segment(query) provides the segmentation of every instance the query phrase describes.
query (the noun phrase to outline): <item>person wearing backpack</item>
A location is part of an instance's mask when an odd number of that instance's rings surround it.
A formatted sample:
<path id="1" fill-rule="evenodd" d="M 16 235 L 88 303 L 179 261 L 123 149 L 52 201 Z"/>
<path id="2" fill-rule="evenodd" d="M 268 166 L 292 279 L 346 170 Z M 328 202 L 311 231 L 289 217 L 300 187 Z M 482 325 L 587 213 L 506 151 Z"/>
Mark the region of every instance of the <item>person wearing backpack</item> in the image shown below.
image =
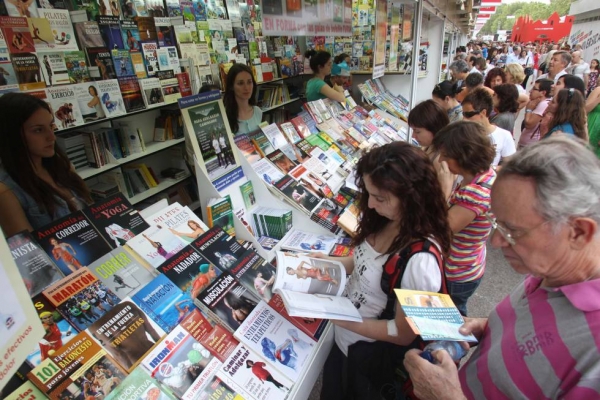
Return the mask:
<path id="1" fill-rule="evenodd" d="M 359 399 L 381 398 L 385 390 L 395 388 L 396 368 L 402 366 L 403 355 L 409 348 L 420 348 L 422 343 L 409 327 L 392 290 L 398 288 L 436 292 L 446 292 L 442 255 L 448 251 L 450 244 L 450 231 L 444 197 L 432 163 L 425 152 L 404 142 L 395 142 L 371 150 L 360 159 L 356 167 L 357 185 L 360 190 L 358 205 L 362 216 L 353 243 L 355 247 L 353 256 L 340 259 L 350 275 L 344 293 L 354 304 L 363 318 L 363 322 L 331 321 L 335 326 L 335 343 L 324 367 L 321 398 L 329 400 L 354 398 Z M 323 254 L 315 254 L 319 258 L 329 258 Z"/>

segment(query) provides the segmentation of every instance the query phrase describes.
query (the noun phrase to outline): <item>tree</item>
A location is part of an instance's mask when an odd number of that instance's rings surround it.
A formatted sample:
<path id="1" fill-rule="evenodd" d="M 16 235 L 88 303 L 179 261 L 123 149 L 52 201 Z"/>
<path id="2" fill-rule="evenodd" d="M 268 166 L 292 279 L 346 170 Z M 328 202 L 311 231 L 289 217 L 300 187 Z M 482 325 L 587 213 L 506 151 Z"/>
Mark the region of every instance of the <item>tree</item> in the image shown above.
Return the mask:
<path id="1" fill-rule="evenodd" d="M 538 2 L 519 2 L 508 4 L 504 4 L 498 7 L 496 11 L 481 29 L 480 34 L 484 35 L 495 34 L 499 30 L 511 30 L 517 18 L 527 15 L 534 20 L 542 19 L 543 20 L 549 18 L 552 13 L 556 11 L 561 16 L 567 15 L 569 11 L 572 0 L 550 0 L 550 4 L 546 4 Z M 515 16 L 515 19 L 508 19 L 507 16 Z"/>

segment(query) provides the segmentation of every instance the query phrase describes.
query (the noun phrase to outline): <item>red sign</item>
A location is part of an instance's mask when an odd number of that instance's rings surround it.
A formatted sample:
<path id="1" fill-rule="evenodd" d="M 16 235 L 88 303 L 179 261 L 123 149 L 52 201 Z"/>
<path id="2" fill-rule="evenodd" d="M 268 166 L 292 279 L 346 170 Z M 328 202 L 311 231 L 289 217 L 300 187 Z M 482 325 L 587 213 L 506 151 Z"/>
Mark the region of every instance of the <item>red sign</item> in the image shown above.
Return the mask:
<path id="1" fill-rule="evenodd" d="M 494 13 L 496 12 L 496 8 L 495 6 L 493 7 L 480 7 L 479 9 L 479 13 L 495 14 Z"/>

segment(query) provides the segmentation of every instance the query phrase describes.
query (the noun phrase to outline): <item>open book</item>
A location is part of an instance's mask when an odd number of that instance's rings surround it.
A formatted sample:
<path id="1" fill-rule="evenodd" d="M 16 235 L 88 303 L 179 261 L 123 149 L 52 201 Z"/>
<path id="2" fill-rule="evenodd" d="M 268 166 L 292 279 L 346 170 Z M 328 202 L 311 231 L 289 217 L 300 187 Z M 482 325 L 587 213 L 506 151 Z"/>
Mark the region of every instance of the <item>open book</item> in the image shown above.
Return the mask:
<path id="1" fill-rule="evenodd" d="M 362 322 L 362 318 L 350 300 L 345 297 L 340 297 L 345 287 L 346 281 L 346 272 L 344 266 L 340 262 L 323 259 L 311 258 L 304 255 L 281 252 L 277 252 L 277 275 L 273 288 L 275 293 L 279 293 L 282 298 L 289 315 L 301 317 L 345 320 Z"/>
<path id="2" fill-rule="evenodd" d="M 423 340 L 443 340 L 477 342 L 477 339 L 472 335 L 465 336 L 459 332 L 459 328 L 464 324 L 464 320 L 449 295 L 432 292 L 407 290 L 403 289 L 395 289 L 395 293 L 406 316 L 407 321 L 415 333 L 421 336 Z"/>

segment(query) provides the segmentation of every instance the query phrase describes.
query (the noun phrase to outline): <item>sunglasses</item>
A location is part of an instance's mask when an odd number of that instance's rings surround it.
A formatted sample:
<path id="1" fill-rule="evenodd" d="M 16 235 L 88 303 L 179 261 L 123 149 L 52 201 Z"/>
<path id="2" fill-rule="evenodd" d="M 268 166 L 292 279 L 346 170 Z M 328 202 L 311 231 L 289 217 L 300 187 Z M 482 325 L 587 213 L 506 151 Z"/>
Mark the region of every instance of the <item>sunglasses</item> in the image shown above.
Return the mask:
<path id="1" fill-rule="evenodd" d="M 574 89 L 572 88 L 570 88 L 568 93 L 567 100 L 567 104 L 570 103 L 570 102 L 573 97 L 574 93 Z"/>
<path id="2" fill-rule="evenodd" d="M 463 116 L 467 118 L 470 118 L 481 113 L 481 110 L 474 110 L 472 111 L 463 111 Z"/>

